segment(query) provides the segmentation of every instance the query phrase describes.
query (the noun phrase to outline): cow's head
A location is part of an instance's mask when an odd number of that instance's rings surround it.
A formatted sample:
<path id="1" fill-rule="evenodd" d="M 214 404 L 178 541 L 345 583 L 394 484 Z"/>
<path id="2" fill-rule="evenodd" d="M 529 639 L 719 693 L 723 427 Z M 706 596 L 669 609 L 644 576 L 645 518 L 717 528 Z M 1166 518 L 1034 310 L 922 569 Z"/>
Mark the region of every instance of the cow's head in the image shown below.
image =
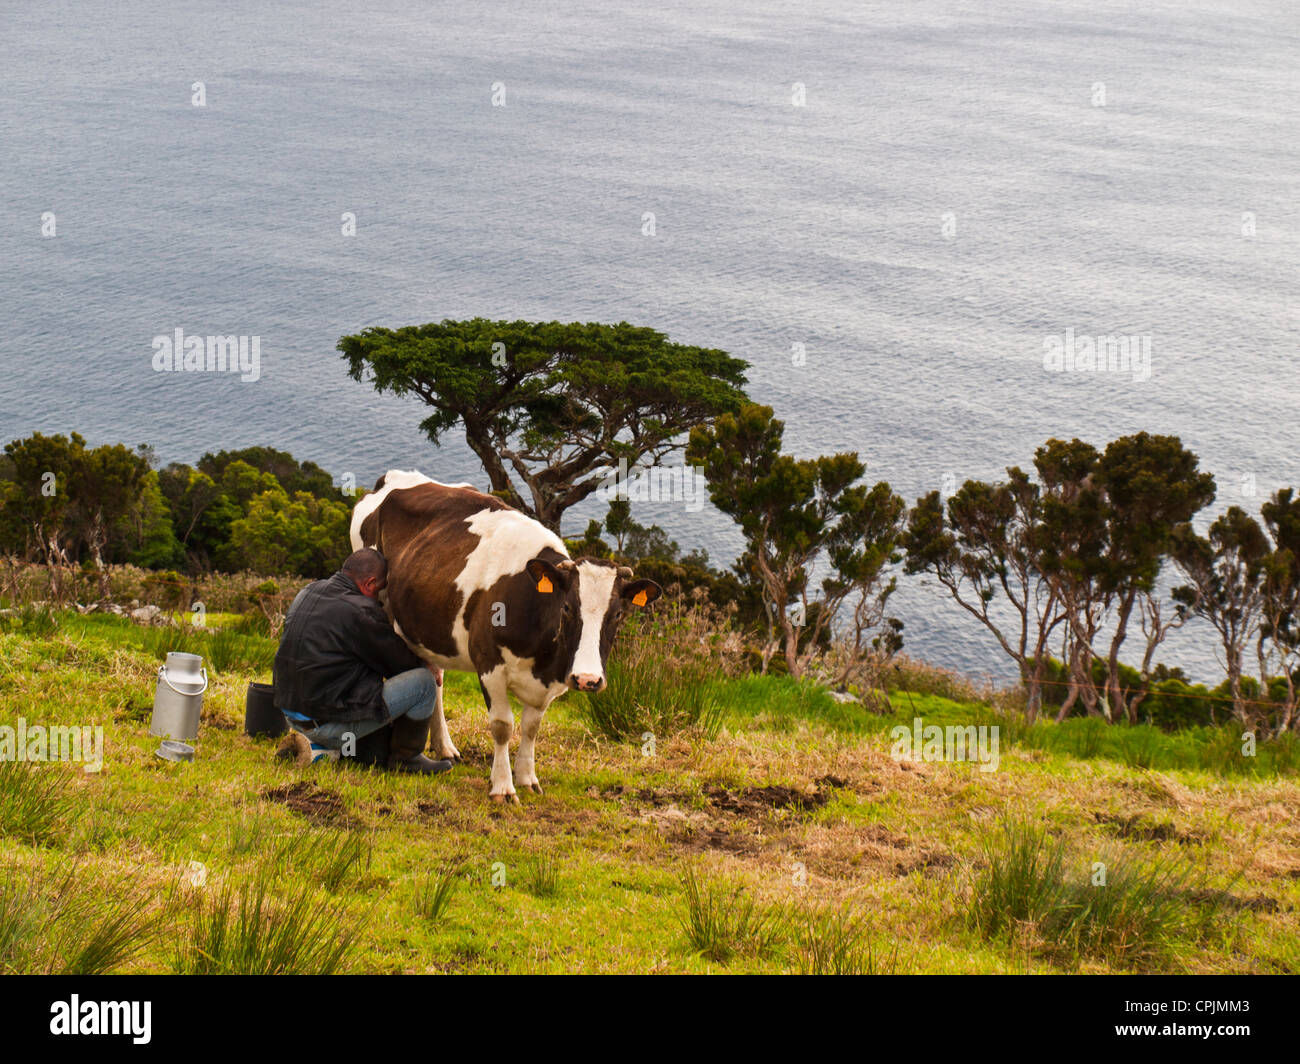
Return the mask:
<path id="1" fill-rule="evenodd" d="M 561 678 L 574 690 L 599 692 L 606 686 L 605 663 L 628 605 L 643 608 L 663 594 L 660 586 L 650 579 L 635 579 L 631 569 L 605 560 L 584 558 L 554 562 L 538 557 L 528 562 L 526 567 L 548 628 L 553 622 L 557 636 L 557 645 L 564 657 L 561 663 Z"/>

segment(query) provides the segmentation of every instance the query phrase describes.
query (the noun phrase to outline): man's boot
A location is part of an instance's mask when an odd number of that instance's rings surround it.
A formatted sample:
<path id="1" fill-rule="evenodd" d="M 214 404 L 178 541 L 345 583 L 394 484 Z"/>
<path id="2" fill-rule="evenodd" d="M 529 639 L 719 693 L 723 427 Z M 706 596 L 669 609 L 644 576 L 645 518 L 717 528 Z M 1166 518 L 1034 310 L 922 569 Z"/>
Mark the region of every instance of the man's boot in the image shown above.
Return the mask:
<path id="1" fill-rule="evenodd" d="M 389 762 L 392 730 L 392 725 L 385 725 L 375 731 L 368 734 L 356 742 L 354 756 L 348 760 L 359 766 L 375 766 L 379 768 L 386 768 Z"/>
<path id="2" fill-rule="evenodd" d="M 432 774 L 449 770 L 452 766 L 450 761 L 442 760 L 434 761 L 424 756 L 423 751 L 427 745 L 431 718 L 416 720 L 404 715 L 395 719 L 391 727 L 389 769 L 409 773 Z"/>

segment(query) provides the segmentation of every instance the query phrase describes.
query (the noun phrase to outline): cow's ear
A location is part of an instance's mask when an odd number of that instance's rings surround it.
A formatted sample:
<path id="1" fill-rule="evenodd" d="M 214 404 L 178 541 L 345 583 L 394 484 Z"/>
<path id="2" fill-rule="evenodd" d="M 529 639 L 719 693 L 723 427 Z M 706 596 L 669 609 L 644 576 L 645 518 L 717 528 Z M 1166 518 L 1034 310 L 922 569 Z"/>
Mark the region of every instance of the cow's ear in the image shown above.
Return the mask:
<path id="1" fill-rule="evenodd" d="M 568 589 L 569 577 L 550 562 L 540 558 L 534 558 L 527 563 L 526 570 L 538 592 L 547 594 L 555 592 L 557 588 L 561 590 Z"/>
<path id="2" fill-rule="evenodd" d="M 622 597 L 639 607 L 644 607 L 659 598 L 662 594 L 662 589 L 655 581 L 644 578 L 627 583 L 621 591 Z"/>

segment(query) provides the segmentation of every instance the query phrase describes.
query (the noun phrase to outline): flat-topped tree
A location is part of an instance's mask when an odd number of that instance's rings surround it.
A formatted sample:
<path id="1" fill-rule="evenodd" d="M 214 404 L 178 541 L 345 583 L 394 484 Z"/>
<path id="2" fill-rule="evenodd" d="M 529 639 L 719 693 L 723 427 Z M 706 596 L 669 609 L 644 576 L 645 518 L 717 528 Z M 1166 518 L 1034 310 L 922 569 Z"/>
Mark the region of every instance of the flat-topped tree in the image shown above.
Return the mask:
<path id="1" fill-rule="evenodd" d="M 417 396 L 434 411 L 420 425 L 436 446 L 444 433 L 461 424 L 467 442 L 486 469 L 493 493 L 558 532 L 564 512 L 597 490 L 608 467 L 658 461 L 683 445 L 679 438 L 695 426 L 735 409 L 745 400 L 746 363 L 719 350 L 674 343 L 653 329 L 620 324 L 500 321 L 479 318 L 389 329 L 374 326 L 337 343 L 354 380 L 369 380 L 379 392 Z"/>

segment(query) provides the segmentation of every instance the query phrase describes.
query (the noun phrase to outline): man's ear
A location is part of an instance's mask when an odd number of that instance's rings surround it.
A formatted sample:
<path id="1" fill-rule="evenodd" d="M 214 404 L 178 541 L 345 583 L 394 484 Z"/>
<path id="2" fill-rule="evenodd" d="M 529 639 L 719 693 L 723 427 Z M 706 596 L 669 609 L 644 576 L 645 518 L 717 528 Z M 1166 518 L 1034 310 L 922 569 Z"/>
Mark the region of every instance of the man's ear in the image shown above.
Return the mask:
<path id="1" fill-rule="evenodd" d="M 630 582 L 624 586 L 621 592 L 622 597 L 639 607 L 644 607 L 659 598 L 662 594 L 662 589 L 655 581 L 643 578 Z"/>
<path id="2" fill-rule="evenodd" d="M 567 591 L 571 577 L 570 573 L 562 570 L 548 561 L 540 558 L 533 558 L 526 565 L 526 571 L 532 580 L 537 592 L 545 594 Z"/>

